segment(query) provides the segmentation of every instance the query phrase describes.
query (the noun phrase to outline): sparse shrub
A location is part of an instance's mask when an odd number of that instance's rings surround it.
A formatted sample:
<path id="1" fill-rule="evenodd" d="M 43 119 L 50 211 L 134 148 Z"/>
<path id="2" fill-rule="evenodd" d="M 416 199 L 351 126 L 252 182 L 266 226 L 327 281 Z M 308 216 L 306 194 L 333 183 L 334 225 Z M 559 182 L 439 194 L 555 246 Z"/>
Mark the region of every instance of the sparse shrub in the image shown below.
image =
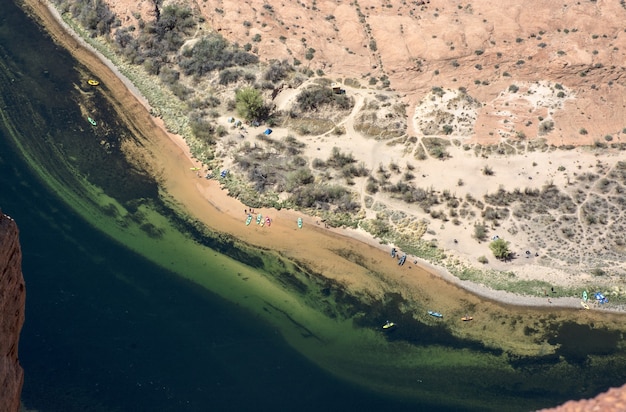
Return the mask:
<path id="1" fill-rule="evenodd" d="M 474 225 L 474 238 L 480 241 L 482 241 L 486 239 L 487 233 L 486 227 L 483 223 L 478 223 Z"/>
<path id="2" fill-rule="evenodd" d="M 221 70 L 229 67 L 238 66 L 244 66 L 258 63 L 258 57 L 230 45 L 224 38 L 217 34 L 212 34 L 204 37 L 190 48 L 184 49 L 178 63 L 185 73 L 187 75 L 201 76 L 215 70 Z"/>
<path id="3" fill-rule="evenodd" d="M 275 83 L 285 79 L 290 71 L 293 71 L 293 67 L 285 60 L 280 61 L 278 60 L 271 60 L 269 65 L 263 75 L 263 79 Z"/>
<path id="4" fill-rule="evenodd" d="M 378 192 L 379 185 L 378 187 L 378 181 L 372 177 L 370 176 L 367 181 L 365 189 L 368 194 L 373 194 L 377 192 Z"/>
<path id="5" fill-rule="evenodd" d="M 200 140 L 208 144 L 214 143 L 214 133 L 215 129 L 213 125 L 200 117 L 196 116 L 190 116 L 190 124 L 193 134 Z"/>
<path id="6" fill-rule="evenodd" d="M 357 162 L 352 154 L 343 154 L 338 147 L 333 147 L 331 155 L 325 164 L 336 169 L 340 169 L 349 164 Z"/>
<path id="7" fill-rule="evenodd" d="M 115 14 L 109 9 L 107 4 L 103 1 L 86 1 L 75 1 L 69 8 L 69 10 L 72 15 L 90 34 L 93 37 L 104 35 L 109 33 L 116 20 Z"/>
<path id="8" fill-rule="evenodd" d="M 312 167 L 316 169 L 322 169 L 326 168 L 326 164 L 322 159 L 316 158 L 312 161 Z"/>
<path id="9" fill-rule="evenodd" d="M 346 133 L 346 130 L 344 126 L 335 126 L 333 130 L 333 134 L 338 136 Z"/>
<path id="10" fill-rule="evenodd" d="M 539 131 L 539 135 L 543 135 L 547 134 L 554 129 L 554 122 L 550 120 L 547 120 L 541 123 L 540 122 L 538 133 Z"/>
<path id="11" fill-rule="evenodd" d="M 301 110 L 306 111 L 316 110 L 322 106 L 327 105 L 335 107 L 339 109 L 346 110 L 351 108 L 353 103 L 351 99 L 344 94 L 335 94 L 332 89 L 326 87 L 316 86 L 304 90 L 297 96 L 296 100 Z"/>
<path id="12" fill-rule="evenodd" d="M 232 69 L 224 69 L 226 70 L 222 70 L 219 74 L 219 79 L 218 81 L 220 85 L 228 85 L 228 84 L 237 82 L 240 78 L 242 74 L 242 70 Z"/>

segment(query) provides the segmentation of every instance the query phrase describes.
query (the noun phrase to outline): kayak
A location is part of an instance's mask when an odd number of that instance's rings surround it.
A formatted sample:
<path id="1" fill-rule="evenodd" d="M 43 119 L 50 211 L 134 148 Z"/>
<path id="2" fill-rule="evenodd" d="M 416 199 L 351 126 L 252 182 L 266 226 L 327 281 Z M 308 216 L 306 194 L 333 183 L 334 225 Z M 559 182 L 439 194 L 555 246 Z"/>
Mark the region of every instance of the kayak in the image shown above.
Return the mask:
<path id="1" fill-rule="evenodd" d="M 590 309 L 589 305 L 584 302 L 581 301 L 581 304 L 584 309 L 588 310 Z"/>
<path id="2" fill-rule="evenodd" d="M 587 302 L 588 298 L 588 293 L 585 289 L 582 294 L 582 298 L 584 302 Z"/>
<path id="3" fill-rule="evenodd" d="M 90 79 L 87 81 L 89 85 L 96 86 L 98 86 L 100 84 L 99 81 L 92 79 Z"/>
<path id="4" fill-rule="evenodd" d="M 444 316 L 440 313 L 432 311 L 428 311 L 428 314 L 434 317 L 441 318 Z"/>
<path id="5" fill-rule="evenodd" d="M 387 322 L 381 327 L 384 329 L 389 329 L 395 326 L 395 323 L 389 321 L 385 321 Z"/>
<path id="6" fill-rule="evenodd" d="M 258 214 L 257 216 L 256 223 L 259 224 L 261 223 L 262 218 L 262 214 Z"/>
<path id="7" fill-rule="evenodd" d="M 301 229 L 303 225 L 303 221 L 302 218 L 298 218 L 297 221 L 298 228 L 300 228 Z"/>
<path id="8" fill-rule="evenodd" d="M 246 221 L 246 225 L 249 225 L 251 223 L 252 219 L 252 215 L 248 215 Z"/>
<path id="9" fill-rule="evenodd" d="M 89 117 L 88 116 L 88 121 L 94 126 L 98 125 L 97 124 L 97 123 L 93 118 Z"/>
<path id="10" fill-rule="evenodd" d="M 271 219 L 268 217 L 266 217 L 265 220 L 265 224 L 269 227 L 271 224 Z"/>
<path id="11" fill-rule="evenodd" d="M 405 253 L 399 260 L 397 264 L 401 266 L 405 264 L 406 258 L 407 257 Z"/>
<path id="12" fill-rule="evenodd" d="M 193 171 L 198 171 L 201 169 L 198 167 L 191 167 L 190 170 Z"/>
<path id="13" fill-rule="evenodd" d="M 469 316 L 465 316 L 460 319 L 465 322 L 468 321 L 472 321 L 473 319 L 473 317 Z"/>

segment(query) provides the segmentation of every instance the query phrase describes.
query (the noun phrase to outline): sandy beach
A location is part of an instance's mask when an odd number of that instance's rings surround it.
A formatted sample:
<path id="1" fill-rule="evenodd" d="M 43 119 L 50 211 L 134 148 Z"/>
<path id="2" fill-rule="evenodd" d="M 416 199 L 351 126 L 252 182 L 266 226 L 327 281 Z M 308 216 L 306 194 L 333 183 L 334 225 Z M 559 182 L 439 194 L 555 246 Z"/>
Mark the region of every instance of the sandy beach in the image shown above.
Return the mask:
<path id="1" fill-rule="evenodd" d="M 56 10 L 46 2 L 27 0 L 27 4 L 35 13 L 54 39 L 69 51 L 99 79 L 105 92 L 121 117 L 150 143 L 144 148 L 148 153 L 137 151 L 150 166 L 151 170 L 161 177 L 164 190 L 180 203 L 184 209 L 214 230 L 225 233 L 257 247 L 273 250 L 288 258 L 299 262 L 353 290 L 377 296 L 392 290 L 405 290 L 407 295 L 428 302 L 437 301 L 440 306 L 452 311 L 461 312 L 460 301 L 486 305 L 512 305 L 555 308 L 580 308 L 580 298 L 527 297 L 491 289 L 484 286 L 462 281 L 443 270 L 409 255 L 405 266 L 398 266 L 397 261 L 389 256 L 390 246 L 381 244 L 369 234 L 360 230 L 328 228 L 316 218 L 307 216 L 293 210 L 255 209 L 254 214 L 260 213 L 271 218 L 271 227 L 246 226 L 244 222 L 250 207 L 229 196 L 220 186 L 218 181 L 203 178 L 207 171 L 191 154 L 183 138 L 167 132 L 161 120 L 152 116 L 147 102 L 124 76 L 102 56 L 75 35 L 62 21 Z M 299 230 L 295 222 L 300 216 L 304 222 L 303 228 Z M 527 270 L 537 270 L 533 266 Z"/>

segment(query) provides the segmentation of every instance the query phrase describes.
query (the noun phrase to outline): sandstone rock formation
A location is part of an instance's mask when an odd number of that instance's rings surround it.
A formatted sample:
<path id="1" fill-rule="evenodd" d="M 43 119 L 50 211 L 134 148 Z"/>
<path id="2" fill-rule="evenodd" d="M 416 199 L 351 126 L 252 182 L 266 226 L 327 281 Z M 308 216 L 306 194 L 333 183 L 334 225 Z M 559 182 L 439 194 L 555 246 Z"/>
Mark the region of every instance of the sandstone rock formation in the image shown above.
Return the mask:
<path id="1" fill-rule="evenodd" d="M 592 411 L 615 412 L 621 412 L 626 410 L 626 384 L 620 388 L 611 388 L 606 392 L 599 395 L 595 398 L 589 400 L 569 401 L 562 405 L 552 409 L 543 410 L 542 412 L 583 412 Z"/>
<path id="2" fill-rule="evenodd" d="M 25 306 L 25 285 L 21 268 L 22 253 L 19 243 L 18 229 L 14 220 L 0 212 L 0 410 L 10 412 L 20 410 L 20 398 L 24 377 L 24 373 L 18 359 L 18 345 L 20 332 L 24 322 Z"/>

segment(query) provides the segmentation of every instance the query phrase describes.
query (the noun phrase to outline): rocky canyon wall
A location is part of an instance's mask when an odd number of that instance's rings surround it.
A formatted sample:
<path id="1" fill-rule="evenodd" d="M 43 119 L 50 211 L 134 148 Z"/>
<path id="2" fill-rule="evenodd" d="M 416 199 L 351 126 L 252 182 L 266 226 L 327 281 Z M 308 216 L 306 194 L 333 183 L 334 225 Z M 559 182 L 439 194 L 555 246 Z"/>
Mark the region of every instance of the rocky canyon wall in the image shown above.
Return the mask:
<path id="1" fill-rule="evenodd" d="M 25 286 L 21 267 L 22 255 L 19 240 L 19 234 L 17 226 L 14 220 L 0 212 L 0 410 L 10 412 L 18 411 L 20 407 L 20 398 L 24 377 L 24 373 L 18 359 L 18 345 L 20 332 L 24 322 L 25 312 Z"/>

